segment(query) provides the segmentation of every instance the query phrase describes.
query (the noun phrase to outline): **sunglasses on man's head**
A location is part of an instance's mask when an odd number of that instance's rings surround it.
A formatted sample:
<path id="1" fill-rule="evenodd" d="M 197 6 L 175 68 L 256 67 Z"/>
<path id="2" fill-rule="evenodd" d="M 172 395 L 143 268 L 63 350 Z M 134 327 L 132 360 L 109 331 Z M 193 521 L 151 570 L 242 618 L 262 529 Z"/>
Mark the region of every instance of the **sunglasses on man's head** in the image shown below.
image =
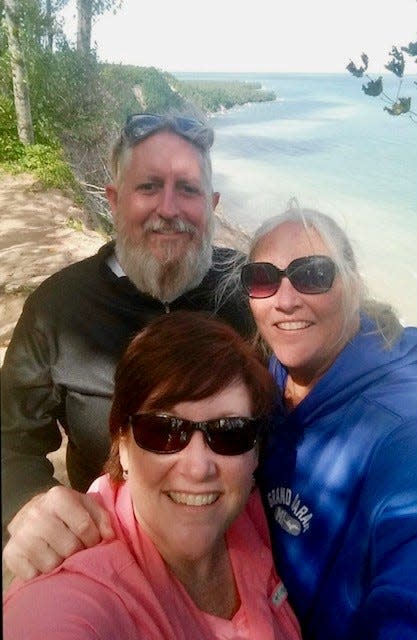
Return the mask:
<path id="1" fill-rule="evenodd" d="M 136 444 L 140 447 L 154 453 L 163 454 L 175 453 L 184 449 L 189 443 L 194 432 L 201 431 L 209 447 L 217 454 L 229 456 L 239 455 L 249 451 L 254 447 L 263 422 L 259 419 L 244 417 L 225 417 L 212 420 L 196 422 L 187 420 L 173 416 L 159 414 L 143 413 L 130 416 L 129 421 Z"/>
<path id="2" fill-rule="evenodd" d="M 131 141 L 138 142 L 155 131 L 166 126 L 176 131 L 190 140 L 194 143 L 206 150 L 212 146 L 214 139 L 213 131 L 203 123 L 193 118 L 178 116 L 173 117 L 156 114 L 133 114 L 128 116 L 122 133 Z"/>
<path id="3" fill-rule="evenodd" d="M 294 288 L 299 292 L 305 294 L 318 294 L 327 292 L 332 286 L 336 272 L 336 264 L 329 256 L 314 255 L 295 259 L 283 270 L 268 262 L 253 262 L 243 266 L 241 273 L 241 281 L 245 290 L 251 298 L 266 298 L 274 295 L 278 290 L 283 278 L 287 277 Z"/>

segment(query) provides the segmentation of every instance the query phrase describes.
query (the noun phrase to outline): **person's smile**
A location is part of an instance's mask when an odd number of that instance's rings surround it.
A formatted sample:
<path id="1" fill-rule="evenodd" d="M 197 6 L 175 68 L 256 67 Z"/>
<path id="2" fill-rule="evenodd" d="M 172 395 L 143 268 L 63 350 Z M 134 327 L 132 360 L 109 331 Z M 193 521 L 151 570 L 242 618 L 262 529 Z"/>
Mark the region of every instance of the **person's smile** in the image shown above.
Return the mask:
<path id="1" fill-rule="evenodd" d="M 220 496 L 222 492 L 198 493 L 179 492 L 173 491 L 167 491 L 166 494 L 175 504 L 196 507 L 201 507 L 208 506 L 216 502 Z"/>
<path id="2" fill-rule="evenodd" d="M 285 331 L 298 331 L 306 329 L 312 326 L 314 323 L 310 321 L 298 320 L 300 321 L 290 320 L 292 321 L 286 320 L 288 321 L 280 321 L 273 323 L 276 328 Z"/>
<path id="3" fill-rule="evenodd" d="M 169 240 L 176 239 L 182 239 L 187 235 L 190 237 L 192 234 L 187 230 L 182 231 L 169 229 L 158 229 L 147 232 L 156 236 L 163 241 L 165 239 Z"/>

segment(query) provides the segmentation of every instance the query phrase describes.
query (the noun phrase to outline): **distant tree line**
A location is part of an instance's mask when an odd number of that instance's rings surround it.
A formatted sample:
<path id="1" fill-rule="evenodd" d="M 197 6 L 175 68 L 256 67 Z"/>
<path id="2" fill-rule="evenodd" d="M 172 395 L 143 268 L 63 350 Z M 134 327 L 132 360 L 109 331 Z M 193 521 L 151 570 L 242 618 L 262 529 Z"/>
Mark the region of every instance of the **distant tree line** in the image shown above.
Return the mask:
<path id="1" fill-rule="evenodd" d="M 276 99 L 276 94 L 272 91 L 263 90 L 260 84 L 256 82 L 224 81 L 192 81 L 182 82 L 176 81 L 176 86 L 181 94 L 204 109 L 215 112 L 223 108 L 228 109 L 236 105 L 242 105 L 249 102 L 258 102 L 271 101 Z"/>

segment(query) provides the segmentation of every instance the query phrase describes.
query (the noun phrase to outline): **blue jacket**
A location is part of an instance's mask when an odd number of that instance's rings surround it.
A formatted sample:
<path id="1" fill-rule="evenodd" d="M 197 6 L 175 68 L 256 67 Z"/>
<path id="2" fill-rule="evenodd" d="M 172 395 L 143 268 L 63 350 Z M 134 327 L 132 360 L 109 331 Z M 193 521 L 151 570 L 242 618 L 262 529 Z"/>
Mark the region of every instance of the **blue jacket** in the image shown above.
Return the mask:
<path id="1" fill-rule="evenodd" d="M 288 590 L 291 603 L 301 622 L 304 640 L 415 640 L 417 636 L 417 328 L 407 328 L 391 350 L 384 349 L 380 337 L 372 333 L 373 326 L 365 316 L 359 333 L 347 346 L 305 399 L 289 415 L 278 409 L 265 449 L 263 463 L 259 470 L 259 481 L 270 526 L 273 548 L 278 570 Z M 269 368 L 282 389 L 285 383 L 286 371 L 273 356 Z"/>

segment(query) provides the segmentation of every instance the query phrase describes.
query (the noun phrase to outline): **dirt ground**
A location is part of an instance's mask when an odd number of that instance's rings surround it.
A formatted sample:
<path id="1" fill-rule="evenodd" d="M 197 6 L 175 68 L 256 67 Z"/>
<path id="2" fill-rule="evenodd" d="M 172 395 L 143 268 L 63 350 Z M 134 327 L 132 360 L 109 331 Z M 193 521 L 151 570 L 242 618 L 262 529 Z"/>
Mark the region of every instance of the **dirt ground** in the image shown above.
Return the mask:
<path id="1" fill-rule="evenodd" d="M 88 230 L 75 221 L 81 219 L 83 214 L 69 199 L 56 190 L 40 191 L 36 189 L 36 182 L 31 175 L 12 176 L 5 174 L 0 174 L 0 209 L 1 221 L 0 244 L 0 345 L 1 361 L 26 297 L 48 276 L 69 264 L 95 253 L 106 240 L 101 234 Z"/>

